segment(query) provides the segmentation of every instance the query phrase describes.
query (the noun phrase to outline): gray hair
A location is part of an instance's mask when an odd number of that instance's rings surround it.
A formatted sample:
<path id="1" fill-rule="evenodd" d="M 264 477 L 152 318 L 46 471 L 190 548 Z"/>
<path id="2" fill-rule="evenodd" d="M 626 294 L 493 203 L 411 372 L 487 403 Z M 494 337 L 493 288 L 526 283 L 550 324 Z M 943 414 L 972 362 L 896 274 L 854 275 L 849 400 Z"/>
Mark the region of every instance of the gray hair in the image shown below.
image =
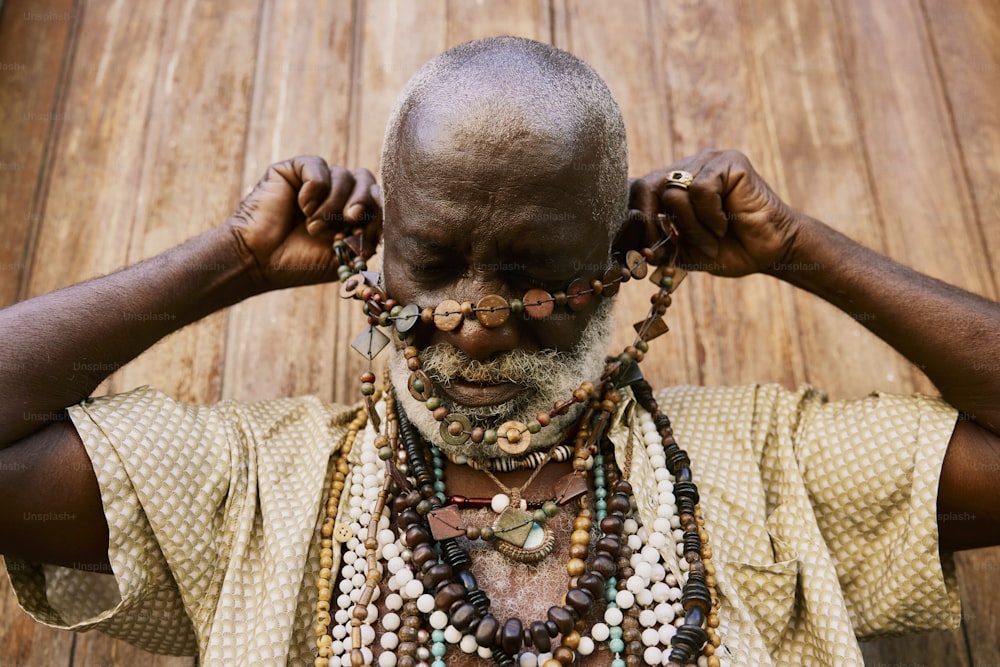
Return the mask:
<path id="1" fill-rule="evenodd" d="M 490 133 L 501 142 L 505 134 L 522 137 L 526 131 L 561 141 L 585 139 L 597 148 L 595 164 L 580 164 L 581 175 L 594 180 L 596 186 L 585 204 L 591 209 L 593 218 L 606 224 L 613 240 L 624 221 L 628 204 L 627 148 L 624 124 L 620 109 L 603 80 L 589 65 L 571 54 L 548 44 L 517 37 L 494 37 L 465 43 L 451 48 L 424 65 L 410 80 L 399 95 L 386 128 L 381 161 L 381 178 L 386 209 L 394 193 L 394 186 L 401 171 L 401 156 L 408 120 L 416 110 L 431 111 L 460 105 L 473 108 L 489 105 Z M 484 81 L 494 95 L 483 101 L 482 85 Z"/>

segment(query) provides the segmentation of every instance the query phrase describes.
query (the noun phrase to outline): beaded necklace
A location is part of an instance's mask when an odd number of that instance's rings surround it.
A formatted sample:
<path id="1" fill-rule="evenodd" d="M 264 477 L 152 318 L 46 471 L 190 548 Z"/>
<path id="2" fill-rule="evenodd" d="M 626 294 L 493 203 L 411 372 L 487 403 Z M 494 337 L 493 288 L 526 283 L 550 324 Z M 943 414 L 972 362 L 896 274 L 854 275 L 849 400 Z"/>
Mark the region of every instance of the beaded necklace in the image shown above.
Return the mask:
<path id="1" fill-rule="evenodd" d="M 432 392 L 431 381 L 420 368 L 419 351 L 410 343 L 404 352 L 411 374 L 407 389 L 441 421 L 440 435 L 447 444 L 493 443 L 512 456 L 528 450 L 531 436 L 576 403 L 588 405 L 576 435 L 572 471 L 560 484 L 556 501 L 529 514 L 520 507 L 504 507 L 493 527 L 465 528 L 455 521 L 458 505 L 446 505 L 440 452 L 423 441 L 386 392 L 386 428 L 372 440 L 378 458 L 386 463 L 381 488 L 363 497 L 373 501 L 356 518 L 367 518 L 367 528 L 356 530 L 337 522 L 352 444 L 365 417 L 380 431 L 374 373 L 370 370 L 361 377 L 366 410 L 356 418 L 339 450 L 322 528 L 316 624 L 318 667 L 329 665 L 331 657 L 342 654 L 341 664 L 372 665 L 376 600 L 386 568 L 391 574 L 379 667 L 406 667 L 434 657 L 433 667 L 442 667 L 448 641 L 504 666 L 541 664 L 545 667 L 576 664 L 578 655 L 590 655 L 596 642 L 607 641 L 616 667 L 624 667 L 639 659 L 651 665 L 663 661 L 660 640 L 672 646 L 665 664 L 680 667 L 705 654 L 710 665 L 718 665 L 718 605 L 710 549 L 687 456 L 674 439 L 669 420 L 659 410 L 638 368 L 649 341 L 667 330 L 662 318 L 683 273 L 663 266 L 651 278 L 659 288 L 646 319 L 636 323 L 637 341 L 608 363 L 598 383 L 604 398 L 598 401 L 596 386 L 586 381 L 571 396 L 526 424 L 509 421 L 495 431 L 474 426 L 465 415 L 448 410 Z M 447 331 L 473 316 L 485 327 L 499 327 L 511 313 L 544 320 L 557 305 L 583 309 L 592 295 L 614 295 L 622 281 L 644 277 L 655 248 L 628 252 L 623 268 L 613 268 L 588 284 L 578 280 L 554 294 L 535 289 L 510 302 L 491 294 L 474 305 L 446 300 L 433 309 L 399 305 L 379 290 L 377 276 L 368 273 L 360 256 L 350 261 L 345 248 L 355 249 L 349 239 L 338 239 L 334 247 L 341 262 L 342 297 L 362 299 L 369 326 L 351 345 L 371 361 L 390 339 L 378 329 L 392 324 L 392 334 L 406 344 L 417 320 Z M 502 623 L 490 613 L 490 601 L 470 570 L 472 559 L 459 538 L 498 538 L 522 551 L 533 528 L 557 511 L 553 506 L 578 503 L 567 573 L 571 582 L 562 604 L 550 607 L 545 619 L 525 623 L 513 616 Z M 629 385 L 660 438 L 659 455 L 670 474 L 680 541 L 677 548 L 687 574 L 679 601 L 666 605 L 675 595 L 653 544 L 643 545 L 632 513 L 632 488 L 607 446 L 606 432 L 620 397 L 619 389 Z M 334 540 L 353 546 L 355 557 L 341 569 L 339 608 L 331 620 L 330 605 Z M 587 615 L 601 598 L 607 601 L 603 619 L 585 635 Z M 390 498 L 397 530 L 393 532 L 384 511 Z M 660 217 L 663 243 L 677 239 Z M 587 469 L 593 469 L 594 501 L 588 495 Z M 590 551 L 595 518 L 602 534 Z M 383 569 L 378 556 L 391 555 Z M 549 460 L 551 452 L 538 459 L 539 466 Z M 422 629 L 425 618 L 433 631 Z"/>

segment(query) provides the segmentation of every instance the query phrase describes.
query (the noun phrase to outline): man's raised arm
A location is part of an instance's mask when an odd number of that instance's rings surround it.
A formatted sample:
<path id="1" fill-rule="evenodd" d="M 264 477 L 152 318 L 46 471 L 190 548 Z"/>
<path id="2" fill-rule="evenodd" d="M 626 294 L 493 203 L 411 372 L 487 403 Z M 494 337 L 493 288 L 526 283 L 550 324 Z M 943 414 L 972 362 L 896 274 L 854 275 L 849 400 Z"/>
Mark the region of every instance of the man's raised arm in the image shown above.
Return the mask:
<path id="1" fill-rule="evenodd" d="M 848 313 L 868 312 L 874 316 L 861 319 L 864 325 L 924 371 L 948 403 L 967 416 L 957 423 L 944 461 L 938 495 L 939 526 L 943 551 L 1000 544 L 1000 477 L 996 471 L 1000 454 L 1000 305 L 921 274 L 860 245 L 821 222 L 787 207 L 756 173 L 745 156 L 734 151 L 705 151 L 633 181 L 630 207 L 645 214 L 634 218 L 630 234 L 649 242 L 659 234 L 652 223 L 657 212 L 666 212 L 681 234 L 680 263 L 720 267 L 716 274 L 735 277 L 758 272 L 773 275 L 819 296 Z M 825 271 L 781 271 L 780 266 L 826 266 Z"/>
<path id="2" fill-rule="evenodd" d="M 365 225 L 366 249 L 374 250 L 381 220 L 373 175 L 365 169 L 352 172 L 329 166 L 318 157 L 301 157 L 273 165 L 225 223 L 169 251 L 112 274 L 19 303 L 0 312 L 0 553 L 60 564 L 106 565 L 107 529 L 95 477 L 87 455 L 73 425 L 66 420 L 66 408 L 86 398 L 108 373 L 104 369 L 118 368 L 173 331 L 250 296 L 270 290 L 336 280 L 339 260 L 331 245 L 335 231 Z M 76 517 L 70 524 L 24 520 L 28 515 L 68 513 Z"/>

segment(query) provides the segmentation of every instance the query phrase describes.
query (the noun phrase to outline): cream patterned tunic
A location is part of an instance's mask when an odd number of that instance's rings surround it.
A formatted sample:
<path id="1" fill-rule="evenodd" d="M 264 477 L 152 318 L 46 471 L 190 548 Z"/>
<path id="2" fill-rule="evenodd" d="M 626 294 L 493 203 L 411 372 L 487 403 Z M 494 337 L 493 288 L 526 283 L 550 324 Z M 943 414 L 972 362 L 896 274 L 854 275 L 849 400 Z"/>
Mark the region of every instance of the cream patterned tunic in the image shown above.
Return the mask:
<path id="1" fill-rule="evenodd" d="M 961 611 L 950 556 L 938 557 L 936 498 L 940 468 L 957 412 L 936 398 L 875 394 L 855 401 L 831 402 L 810 387 L 793 391 L 770 385 L 725 388 L 673 387 L 657 394 L 661 409 L 670 416 L 678 442 L 690 454 L 718 570 L 724 665 L 863 665 L 855 637 L 954 627 Z M 312 665 L 314 646 L 312 626 L 322 505 L 330 479 L 328 461 L 355 411 L 308 397 L 247 404 L 225 401 L 209 408 L 183 405 L 147 387 L 126 394 L 88 400 L 70 411 L 95 466 L 110 531 L 109 557 L 115 577 L 8 559 L 7 568 L 21 605 L 42 623 L 77 630 L 97 629 L 155 652 L 200 655 L 202 665 Z M 641 492 L 649 467 L 638 449 L 631 468 L 640 512 L 653 501 Z"/>

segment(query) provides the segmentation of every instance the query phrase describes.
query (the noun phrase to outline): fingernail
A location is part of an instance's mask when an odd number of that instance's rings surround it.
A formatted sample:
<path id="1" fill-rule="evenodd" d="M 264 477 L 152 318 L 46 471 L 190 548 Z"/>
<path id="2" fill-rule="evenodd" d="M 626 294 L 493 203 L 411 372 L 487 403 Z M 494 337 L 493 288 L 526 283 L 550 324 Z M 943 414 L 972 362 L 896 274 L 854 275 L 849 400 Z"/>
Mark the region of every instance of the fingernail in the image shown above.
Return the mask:
<path id="1" fill-rule="evenodd" d="M 347 217 L 356 220 L 360 219 L 364 212 L 364 207 L 360 204 L 356 203 L 349 207 L 346 213 Z"/>
<path id="2" fill-rule="evenodd" d="M 314 220 L 307 223 L 306 227 L 309 234 L 314 235 L 319 233 L 323 230 L 324 224 L 321 220 Z"/>

